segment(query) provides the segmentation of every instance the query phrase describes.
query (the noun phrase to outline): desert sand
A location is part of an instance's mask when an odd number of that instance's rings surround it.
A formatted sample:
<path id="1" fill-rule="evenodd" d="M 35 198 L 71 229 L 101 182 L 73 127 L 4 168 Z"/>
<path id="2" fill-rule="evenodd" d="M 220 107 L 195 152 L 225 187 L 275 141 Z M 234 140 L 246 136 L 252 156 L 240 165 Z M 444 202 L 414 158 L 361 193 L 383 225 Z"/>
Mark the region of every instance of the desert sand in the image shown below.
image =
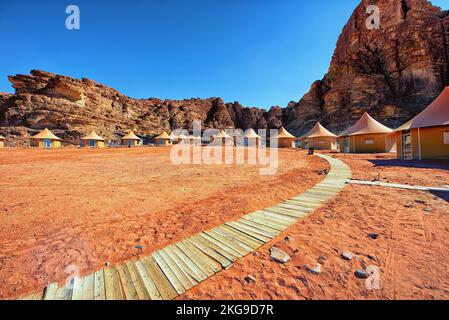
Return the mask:
<path id="1" fill-rule="evenodd" d="M 249 165 L 173 165 L 170 160 L 170 148 L 143 148 L 91 150 L 67 149 L 58 150 L 4 149 L 0 151 L 0 298 L 15 297 L 56 281 L 62 282 L 71 275 L 78 273 L 84 275 L 102 267 L 152 252 L 174 242 L 255 210 L 276 204 L 282 200 L 297 195 L 322 179 L 328 166 L 325 161 L 296 151 L 281 150 L 279 154 L 279 169 L 275 176 L 259 176 L 259 166 Z"/>
<path id="2" fill-rule="evenodd" d="M 229 269 L 207 280 L 192 290 L 179 297 L 179 299 L 449 299 L 449 225 L 449 204 L 442 197 L 425 192 L 366 186 L 349 185 L 337 197 L 277 237 L 274 241 L 236 263 Z M 449 162 L 397 162 L 392 155 L 339 155 L 333 155 L 343 160 L 352 168 L 355 178 L 371 180 L 380 177 L 391 182 L 441 186 L 449 184 Z M 354 274 L 357 269 L 363 269 L 369 266 L 379 267 L 380 273 L 379 290 L 368 290 L 364 280 L 356 278 Z M 291 260 L 283 265 L 269 259 L 269 249 L 274 246 L 283 250 L 291 256 Z M 345 251 L 353 254 L 352 261 L 345 260 L 340 256 Z M 321 273 L 314 274 L 307 270 L 316 268 L 321 263 Z M 377 239 L 369 238 L 370 233 L 378 234 Z"/>

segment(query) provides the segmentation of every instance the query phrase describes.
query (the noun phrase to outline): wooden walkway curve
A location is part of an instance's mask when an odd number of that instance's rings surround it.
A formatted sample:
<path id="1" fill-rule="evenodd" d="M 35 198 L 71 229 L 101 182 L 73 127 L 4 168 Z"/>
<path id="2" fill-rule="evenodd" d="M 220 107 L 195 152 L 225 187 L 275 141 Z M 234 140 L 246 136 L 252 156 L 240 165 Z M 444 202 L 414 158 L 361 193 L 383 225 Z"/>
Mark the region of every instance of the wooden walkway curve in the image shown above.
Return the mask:
<path id="1" fill-rule="evenodd" d="M 318 154 L 316 155 L 328 161 L 330 165 L 330 170 L 326 177 L 319 183 L 298 196 L 271 207 L 248 214 L 238 220 L 227 222 L 221 225 L 170 245 L 145 257 L 141 257 L 137 260 L 131 260 L 115 266 L 105 268 L 80 278 L 75 278 L 64 286 L 60 286 L 56 283 L 51 284 L 41 291 L 18 298 L 28 300 L 100 300 L 173 299 L 208 278 L 228 267 L 237 260 L 253 252 L 270 241 L 293 224 L 318 208 L 325 202 L 331 199 L 345 187 L 347 181 L 351 176 L 351 169 L 341 161 L 326 155 Z"/>

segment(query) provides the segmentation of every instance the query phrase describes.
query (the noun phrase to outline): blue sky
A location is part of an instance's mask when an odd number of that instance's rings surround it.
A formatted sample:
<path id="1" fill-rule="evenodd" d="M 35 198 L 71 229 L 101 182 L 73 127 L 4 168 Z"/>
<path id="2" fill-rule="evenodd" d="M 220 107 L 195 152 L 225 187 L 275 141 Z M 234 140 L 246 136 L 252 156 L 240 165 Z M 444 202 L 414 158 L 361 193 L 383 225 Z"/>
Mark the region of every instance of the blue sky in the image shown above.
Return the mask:
<path id="1" fill-rule="evenodd" d="M 19 73 L 27 74 L 32 69 L 40 69 L 79 78 L 87 77 L 112 87 L 129 96 L 136 98 L 146 98 L 150 97 L 180 99 L 195 97 L 204 98 L 218 96 L 228 102 L 239 101 L 244 105 L 268 108 L 273 105 L 285 106 L 290 100 L 299 100 L 314 80 L 319 79 L 326 73 L 338 36 L 359 0 L 323 0 L 319 1 L 299 0 L 166 0 L 94 1 L 74 0 L 70 1 L 32 0 L 12 1 L 0 0 L 0 37 L 3 46 L 0 52 L 0 91 L 14 92 L 6 76 Z M 81 12 L 81 30 L 69 31 L 65 28 L 65 7 L 70 4 L 78 5 Z M 447 8 L 447 0 L 434 0 L 433 3 Z"/>

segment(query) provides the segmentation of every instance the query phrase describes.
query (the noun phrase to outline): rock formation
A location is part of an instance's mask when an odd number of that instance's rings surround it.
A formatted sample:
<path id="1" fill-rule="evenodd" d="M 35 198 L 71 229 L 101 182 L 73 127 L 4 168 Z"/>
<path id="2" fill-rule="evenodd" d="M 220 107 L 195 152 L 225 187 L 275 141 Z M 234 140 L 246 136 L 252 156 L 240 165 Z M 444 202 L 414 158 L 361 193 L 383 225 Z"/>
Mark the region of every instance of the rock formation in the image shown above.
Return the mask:
<path id="1" fill-rule="evenodd" d="M 338 40 L 328 73 L 320 80 L 313 83 L 309 92 L 298 102 L 291 102 L 286 108 L 274 107 L 268 110 L 244 107 L 237 102 L 225 103 L 221 98 L 179 100 L 141 99 L 132 99 L 111 88 L 85 78 L 80 80 L 43 71 L 33 70 L 30 75 L 18 75 L 8 77 L 15 89 L 15 94 L 0 93 L 0 134 L 7 136 L 9 145 L 26 145 L 26 137 L 45 127 L 50 128 L 67 143 L 77 144 L 81 135 L 88 133 L 92 127 L 101 135 L 115 140 L 131 129 L 148 140 L 163 130 L 168 132 L 180 128 L 191 129 L 193 120 L 200 120 L 205 128 L 223 129 L 228 128 L 278 128 L 283 125 L 297 136 L 309 130 L 318 119 L 333 132 L 339 133 L 354 123 L 366 111 L 386 125 L 395 128 L 425 108 L 449 82 L 449 12 L 441 10 L 425 0 L 363 0 L 353 13 Z M 380 29 L 368 29 L 365 23 L 367 18 L 366 7 L 373 4 L 380 8 L 381 22 Z"/>

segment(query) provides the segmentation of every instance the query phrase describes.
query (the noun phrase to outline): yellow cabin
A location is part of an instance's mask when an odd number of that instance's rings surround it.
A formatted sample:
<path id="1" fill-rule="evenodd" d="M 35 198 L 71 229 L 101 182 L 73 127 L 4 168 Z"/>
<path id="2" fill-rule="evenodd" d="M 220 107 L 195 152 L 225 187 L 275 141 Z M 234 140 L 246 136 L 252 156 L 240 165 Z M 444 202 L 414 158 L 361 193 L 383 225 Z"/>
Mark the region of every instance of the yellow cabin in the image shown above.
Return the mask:
<path id="1" fill-rule="evenodd" d="M 5 137 L 0 135 L 0 148 L 4 148 L 5 144 L 6 137 L 5 139 Z"/>
<path id="2" fill-rule="evenodd" d="M 393 130 L 385 126 L 378 122 L 365 112 L 365 113 L 354 126 L 348 129 L 342 134 L 339 136 L 340 152 L 349 153 L 381 153 L 394 151 L 396 145 L 392 134 Z"/>
<path id="3" fill-rule="evenodd" d="M 93 130 L 86 136 L 81 138 L 81 142 L 80 146 L 82 147 L 97 148 L 104 148 L 105 146 L 105 140 L 100 136 Z"/>
<path id="4" fill-rule="evenodd" d="M 154 138 L 154 141 L 156 145 L 163 146 L 171 145 L 172 143 L 172 138 L 166 133 L 168 132 L 163 131 L 161 134 Z M 178 143 L 181 140 L 177 140 Z"/>
<path id="5" fill-rule="evenodd" d="M 449 87 L 446 87 L 440 95 L 423 111 L 407 123 L 395 130 L 395 135 L 397 146 L 397 158 L 405 160 L 445 159 L 449 159 Z"/>
<path id="6" fill-rule="evenodd" d="M 283 127 L 281 127 L 278 131 L 278 132 L 273 138 L 278 140 L 278 147 L 281 148 L 294 148 L 295 146 L 296 137 L 291 134 Z"/>
<path id="7" fill-rule="evenodd" d="M 45 149 L 56 148 L 60 148 L 61 146 L 61 139 L 53 134 L 51 131 L 46 128 L 31 138 L 30 139 L 30 146 L 32 147 L 47 148 Z"/>
<path id="8" fill-rule="evenodd" d="M 137 147 L 141 146 L 141 139 L 134 134 L 131 130 L 128 134 L 121 138 L 121 141 L 123 146 L 132 147 Z"/>
<path id="9" fill-rule="evenodd" d="M 318 121 L 315 126 L 307 133 L 300 138 L 301 142 L 302 149 L 314 148 L 318 150 L 337 150 L 337 136 L 329 131 L 320 124 Z"/>

